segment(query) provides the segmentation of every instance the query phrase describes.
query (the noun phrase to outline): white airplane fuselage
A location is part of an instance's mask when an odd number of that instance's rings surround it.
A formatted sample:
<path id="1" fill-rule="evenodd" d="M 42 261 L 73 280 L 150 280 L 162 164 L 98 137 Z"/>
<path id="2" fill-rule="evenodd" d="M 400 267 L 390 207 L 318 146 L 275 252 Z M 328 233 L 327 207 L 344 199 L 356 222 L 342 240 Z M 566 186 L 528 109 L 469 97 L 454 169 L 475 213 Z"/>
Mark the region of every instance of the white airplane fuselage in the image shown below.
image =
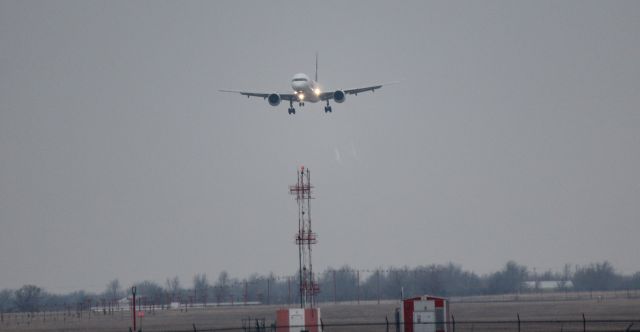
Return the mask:
<path id="1" fill-rule="evenodd" d="M 308 102 L 315 103 L 321 100 L 319 97 L 321 92 L 320 88 L 317 82 L 309 78 L 305 73 L 299 73 L 294 75 L 291 81 L 291 86 L 297 96 L 300 103 Z"/>

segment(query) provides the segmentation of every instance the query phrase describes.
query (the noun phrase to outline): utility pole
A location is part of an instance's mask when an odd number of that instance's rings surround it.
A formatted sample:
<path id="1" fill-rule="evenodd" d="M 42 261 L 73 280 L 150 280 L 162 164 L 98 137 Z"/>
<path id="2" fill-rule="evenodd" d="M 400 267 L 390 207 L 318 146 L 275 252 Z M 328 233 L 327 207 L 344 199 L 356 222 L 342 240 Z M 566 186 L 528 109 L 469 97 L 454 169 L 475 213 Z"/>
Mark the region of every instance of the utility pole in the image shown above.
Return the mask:
<path id="1" fill-rule="evenodd" d="M 134 285 L 131 289 L 132 293 L 132 307 L 133 325 L 133 330 L 136 331 L 137 331 L 136 326 L 136 288 Z"/>
<path id="2" fill-rule="evenodd" d="M 248 295 L 248 287 L 246 279 L 244 282 L 244 303 L 245 307 L 247 305 Z"/>
<path id="3" fill-rule="evenodd" d="M 270 281 L 271 277 L 268 277 L 267 280 L 267 304 L 270 304 Z"/>
<path id="4" fill-rule="evenodd" d="M 333 290 L 334 304 L 338 303 L 337 302 L 336 291 L 336 272 L 337 271 L 333 270 Z"/>
<path id="5" fill-rule="evenodd" d="M 357 277 L 357 303 L 360 304 L 360 275 L 359 270 L 356 271 Z"/>
<path id="6" fill-rule="evenodd" d="M 380 304 L 380 272 L 379 270 L 375 271 L 377 272 L 377 304 Z"/>
<path id="7" fill-rule="evenodd" d="M 286 278 L 288 279 L 288 303 L 290 306 L 291 302 L 291 277 Z"/>

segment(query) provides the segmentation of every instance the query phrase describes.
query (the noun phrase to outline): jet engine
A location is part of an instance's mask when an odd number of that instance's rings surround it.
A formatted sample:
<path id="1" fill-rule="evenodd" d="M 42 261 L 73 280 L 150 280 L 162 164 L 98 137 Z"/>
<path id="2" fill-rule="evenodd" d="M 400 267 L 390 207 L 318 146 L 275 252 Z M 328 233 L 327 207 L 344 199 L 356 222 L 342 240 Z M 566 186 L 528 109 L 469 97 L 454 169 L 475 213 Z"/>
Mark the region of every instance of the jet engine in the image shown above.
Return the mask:
<path id="1" fill-rule="evenodd" d="M 343 90 L 338 90 L 334 92 L 333 97 L 334 101 L 338 103 L 341 103 L 345 101 L 346 97 L 346 96 Z"/>
<path id="2" fill-rule="evenodd" d="M 281 101 L 281 97 L 277 94 L 273 93 L 268 96 L 268 101 L 271 106 L 277 106 L 279 105 Z"/>

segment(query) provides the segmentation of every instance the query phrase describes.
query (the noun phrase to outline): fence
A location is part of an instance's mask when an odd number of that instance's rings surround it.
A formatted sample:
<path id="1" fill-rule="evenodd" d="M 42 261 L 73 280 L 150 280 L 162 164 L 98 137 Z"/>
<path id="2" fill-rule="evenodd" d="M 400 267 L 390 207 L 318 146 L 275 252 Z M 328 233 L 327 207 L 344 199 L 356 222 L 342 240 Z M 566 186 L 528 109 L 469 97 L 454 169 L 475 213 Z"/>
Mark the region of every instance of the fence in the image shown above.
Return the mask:
<path id="1" fill-rule="evenodd" d="M 640 331 L 640 320 L 583 320 L 520 320 L 498 321 L 470 321 L 458 322 L 453 320 L 445 324 L 437 323 L 414 323 L 413 331 L 444 331 L 446 325 L 446 332 L 484 332 L 493 331 L 536 332 L 541 331 L 578 332 L 594 331 L 603 332 L 608 331 L 623 332 Z M 313 326 L 324 332 L 370 331 L 375 332 L 404 332 L 404 326 L 391 322 L 358 322 L 336 323 L 324 323 L 320 326 Z M 228 331 L 257 332 L 272 332 L 278 330 L 282 331 L 292 329 L 301 330 L 302 326 L 277 326 L 273 325 L 265 327 L 263 322 L 257 321 L 249 326 L 239 327 L 213 328 L 199 328 L 193 325 L 191 329 L 179 330 L 147 330 L 143 332 L 205 332 Z"/>

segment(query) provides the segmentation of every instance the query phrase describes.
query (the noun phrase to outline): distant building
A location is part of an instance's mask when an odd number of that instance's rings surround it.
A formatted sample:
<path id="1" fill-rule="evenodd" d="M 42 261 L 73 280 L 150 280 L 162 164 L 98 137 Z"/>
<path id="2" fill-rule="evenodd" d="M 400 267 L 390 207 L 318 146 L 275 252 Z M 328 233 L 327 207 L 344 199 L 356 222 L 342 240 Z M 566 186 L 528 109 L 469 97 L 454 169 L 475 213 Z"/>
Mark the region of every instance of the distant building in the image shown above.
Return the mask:
<path id="1" fill-rule="evenodd" d="M 552 280 L 545 280 L 543 281 L 529 281 L 523 282 L 523 289 L 528 290 L 553 291 L 568 289 L 572 289 L 573 285 L 572 281 Z"/>
<path id="2" fill-rule="evenodd" d="M 124 297 L 117 301 L 118 305 L 123 306 L 130 306 L 130 303 L 132 298 L 130 297 Z"/>
<path id="3" fill-rule="evenodd" d="M 450 313 L 448 300 L 445 298 L 426 295 L 402 299 L 400 308 L 396 308 L 396 321 L 398 326 L 402 326 L 402 332 L 446 332 L 449 330 L 448 321 Z"/>

